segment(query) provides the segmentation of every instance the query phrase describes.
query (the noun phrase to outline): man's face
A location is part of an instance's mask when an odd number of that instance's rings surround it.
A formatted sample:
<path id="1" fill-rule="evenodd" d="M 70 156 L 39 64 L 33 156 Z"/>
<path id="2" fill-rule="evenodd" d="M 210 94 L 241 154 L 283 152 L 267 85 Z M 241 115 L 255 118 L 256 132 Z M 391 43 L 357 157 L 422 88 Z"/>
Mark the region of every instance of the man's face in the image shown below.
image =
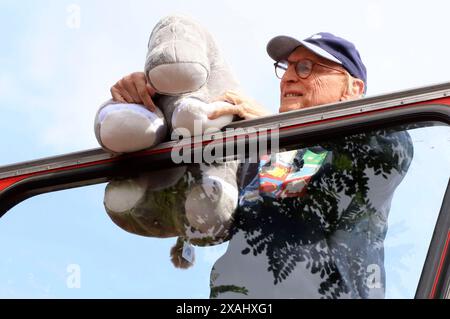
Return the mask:
<path id="1" fill-rule="evenodd" d="M 318 65 L 314 65 L 312 72 L 308 78 L 304 79 L 297 76 L 295 69 L 295 62 L 303 59 L 307 59 L 316 62 L 344 71 L 346 70 L 338 64 L 321 57 L 303 47 L 299 47 L 291 53 L 288 58 L 289 66 L 282 78 L 280 84 L 281 98 L 279 113 L 294 110 L 330 103 L 338 102 L 346 91 L 348 84 L 347 74 Z"/>

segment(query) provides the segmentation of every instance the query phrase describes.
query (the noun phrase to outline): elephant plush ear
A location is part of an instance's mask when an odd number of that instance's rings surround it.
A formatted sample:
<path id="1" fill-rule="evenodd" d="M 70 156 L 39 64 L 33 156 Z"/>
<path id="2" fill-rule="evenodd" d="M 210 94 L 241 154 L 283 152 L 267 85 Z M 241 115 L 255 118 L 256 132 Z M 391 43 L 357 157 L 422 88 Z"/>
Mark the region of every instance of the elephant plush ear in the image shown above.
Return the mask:
<path id="1" fill-rule="evenodd" d="M 185 269 L 190 268 L 194 263 L 195 259 L 195 255 L 193 246 L 186 242 L 182 237 L 178 237 L 175 245 L 171 249 L 170 253 L 172 262 L 176 268 Z"/>

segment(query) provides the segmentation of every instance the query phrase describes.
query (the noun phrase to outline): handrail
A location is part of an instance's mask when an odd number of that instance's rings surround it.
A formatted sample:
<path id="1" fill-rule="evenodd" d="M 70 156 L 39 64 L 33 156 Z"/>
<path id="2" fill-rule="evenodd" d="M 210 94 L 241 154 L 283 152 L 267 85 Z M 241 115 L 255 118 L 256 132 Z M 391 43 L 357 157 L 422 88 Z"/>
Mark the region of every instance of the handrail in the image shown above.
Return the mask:
<path id="1" fill-rule="evenodd" d="M 277 128 L 280 129 L 288 126 L 311 123 L 328 119 L 337 119 L 345 116 L 359 114 L 361 115 L 376 111 L 385 110 L 398 106 L 405 105 L 413 105 L 420 102 L 434 100 L 450 96 L 450 82 L 434 85 L 355 100 L 331 104 L 274 115 L 252 120 L 246 120 L 233 123 L 226 128 L 251 128 L 259 130 L 264 130 Z M 117 157 L 117 154 L 111 154 L 99 148 L 79 152 L 18 163 L 5 166 L 0 166 L 0 180 L 10 177 L 42 171 L 46 171 L 58 168 L 95 162 L 109 159 Z M 178 143 L 171 141 L 160 144 L 150 150 L 142 151 L 145 152 L 153 152 L 170 148 Z M 210 134 L 203 137 L 203 141 L 218 139 L 224 137 L 219 134 Z"/>

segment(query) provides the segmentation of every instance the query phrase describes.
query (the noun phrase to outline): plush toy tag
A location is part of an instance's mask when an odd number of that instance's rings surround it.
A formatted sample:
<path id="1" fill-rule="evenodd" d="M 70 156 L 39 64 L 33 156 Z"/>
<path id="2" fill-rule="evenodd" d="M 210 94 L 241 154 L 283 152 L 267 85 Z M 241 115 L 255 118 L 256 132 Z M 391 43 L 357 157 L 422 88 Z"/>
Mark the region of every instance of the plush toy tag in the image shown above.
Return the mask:
<path id="1" fill-rule="evenodd" d="M 192 245 L 188 242 L 186 241 L 183 246 L 182 257 L 187 261 L 190 263 L 194 262 L 193 261 L 194 255 L 194 249 Z"/>

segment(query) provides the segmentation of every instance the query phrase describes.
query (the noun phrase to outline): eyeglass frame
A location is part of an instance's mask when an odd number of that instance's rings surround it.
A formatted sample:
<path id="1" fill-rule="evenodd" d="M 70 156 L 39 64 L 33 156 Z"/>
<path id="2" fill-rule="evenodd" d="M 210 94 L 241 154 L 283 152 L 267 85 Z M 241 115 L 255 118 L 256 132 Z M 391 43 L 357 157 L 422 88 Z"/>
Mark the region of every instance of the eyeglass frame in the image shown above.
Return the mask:
<path id="1" fill-rule="evenodd" d="M 336 71 L 343 74 L 348 75 L 348 72 L 323 64 L 319 62 L 316 62 L 310 59 L 305 58 L 295 62 L 290 62 L 287 60 L 281 60 L 274 63 L 276 77 L 280 79 L 284 76 L 285 73 L 283 73 L 283 76 L 279 77 L 277 73 L 277 68 L 279 67 L 282 69 L 279 65 L 279 63 L 284 62 L 288 63 L 287 64 L 287 68 L 283 71 L 285 72 L 289 69 L 289 65 L 295 64 L 295 72 L 298 77 L 302 79 L 306 79 L 312 74 L 314 66 L 317 65 Z M 297 70 L 297 65 L 303 61 L 309 61 L 312 63 L 311 70 L 308 75 L 304 77 L 299 74 Z"/>

